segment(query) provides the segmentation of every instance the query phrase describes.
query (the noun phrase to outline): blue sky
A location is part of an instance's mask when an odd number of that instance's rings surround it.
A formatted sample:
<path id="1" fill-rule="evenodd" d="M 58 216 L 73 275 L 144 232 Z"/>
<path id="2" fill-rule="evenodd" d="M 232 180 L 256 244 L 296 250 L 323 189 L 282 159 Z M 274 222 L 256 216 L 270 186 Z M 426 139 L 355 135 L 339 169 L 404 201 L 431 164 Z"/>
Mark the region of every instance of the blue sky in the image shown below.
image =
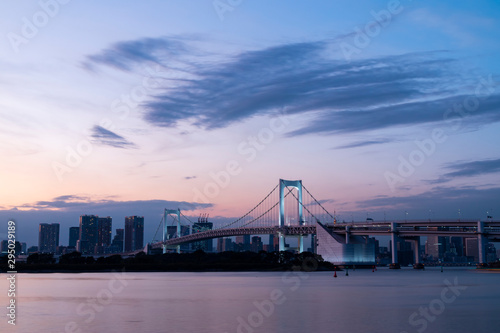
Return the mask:
<path id="1" fill-rule="evenodd" d="M 215 221 L 241 216 L 275 186 L 279 179 L 301 179 L 319 200 L 327 200 L 327 208 L 345 219 L 383 218 L 402 219 L 407 211 L 411 218 L 458 217 L 481 218 L 500 211 L 500 158 L 498 151 L 500 111 L 499 10 L 498 2 L 410 1 L 231 1 L 223 0 L 171 1 L 44 1 L 4 2 L 0 3 L 0 152 L 4 162 L 0 167 L 1 219 L 15 218 L 20 224 L 18 238 L 34 245 L 38 223 L 57 222 L 62 224 L 61 243 L 67 244 L 67 228 L 78 224 L 79 214 L 113 215 L 114 228 L 122 228 L 125 215 L 145 215 L 147 241 L 157 228 L 163 208 L 182 208 L 190 217 L 209 212 Z M 228 183 L 220 185 L 215 193 L 208 191 L 216 175 L 226 172 L 229 164 L 235 170 Z"/>

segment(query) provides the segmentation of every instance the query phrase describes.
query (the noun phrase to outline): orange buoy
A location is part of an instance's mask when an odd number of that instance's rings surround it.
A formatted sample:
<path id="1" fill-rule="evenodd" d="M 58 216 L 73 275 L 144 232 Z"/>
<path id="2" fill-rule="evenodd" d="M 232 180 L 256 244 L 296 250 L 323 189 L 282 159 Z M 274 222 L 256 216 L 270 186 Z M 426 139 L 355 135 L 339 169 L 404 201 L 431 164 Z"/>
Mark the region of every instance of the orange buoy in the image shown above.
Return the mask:
<path id="1" fill-rule="evenodd" d="M 334 277 L 335 278 L 337 278 L 337 275 L 335 270 Z"/>

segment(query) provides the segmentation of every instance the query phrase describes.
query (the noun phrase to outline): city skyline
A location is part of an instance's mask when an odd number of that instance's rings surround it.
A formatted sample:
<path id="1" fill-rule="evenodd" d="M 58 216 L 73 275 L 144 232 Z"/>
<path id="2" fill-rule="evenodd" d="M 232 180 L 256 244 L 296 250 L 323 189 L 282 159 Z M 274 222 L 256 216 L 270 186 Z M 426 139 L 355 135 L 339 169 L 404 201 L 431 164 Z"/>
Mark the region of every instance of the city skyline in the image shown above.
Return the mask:
<path id="1" fill-rule="evenodd" d="M 340 220 L 391 219 L 483 218 L 500 216 L 500 158 L 496 144 L 499 138 L 500 78 L 497 41 L 499 5 L 493 1 L 476 5 L 445 1 L 438 4 L 424 1 L 340 2 L 317 1 L 314 6 L 303 3 L 248 1 L 229 7 L 214 7 L 212 0 L 181 3 L 151 1 L 148 6 L 132 2 L 45 2 L 1 3 L 0 67 L 3 74 L 0 84 L 0 153 L 8 163 L 0 165 L 1 200 L 0 219 L 5 223 L 12 218 L 18 222 L 18 240 L 34 245 L 39 223 L 60 223 L 62 240 L 81 215 L 112 216 L 116 221 L 128 216 L 144 216 L 144 243 L 151 241 L 165 208 L 182 210 L 185 215 L 195 218 L 203 213 L 211 214 L 210 222 L 230 221 L 243 215 L 278 183 L 278 179 L 301 179 L 332 214 L 335 210 Z"/>

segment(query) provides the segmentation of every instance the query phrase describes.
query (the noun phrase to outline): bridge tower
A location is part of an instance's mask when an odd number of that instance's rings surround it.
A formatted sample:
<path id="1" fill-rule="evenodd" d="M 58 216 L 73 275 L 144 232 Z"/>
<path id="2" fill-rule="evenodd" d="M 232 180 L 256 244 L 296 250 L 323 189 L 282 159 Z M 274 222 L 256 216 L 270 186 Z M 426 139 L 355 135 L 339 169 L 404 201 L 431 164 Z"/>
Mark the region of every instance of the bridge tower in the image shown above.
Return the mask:
<path id="1" fill-rule="evenodd" d="M 302 180 L 288 180 L 280 179 L 279 187 L 280 191 L 279 208 L 280 206 L 279 215 L 279 226 L 280 228 L 284 227 L 285 223 L 285 189 L 289 187 L 296 188 L 298 191 L 298 206 L 299 226 L 304 224 L 303 212 L 302 199 Z M 280 231 L 279 236 L 279 251 L 285 251 L 285 238 L 284 236 Z M 302 234 L 299 238 L 299 252 L 304 252 L 304 240 Z"/>
<path id="2" fill-rule="evenodd" d="M 180 214 L 180 209 L 178 208 L 177 210 L 173 209 L 165 209 L 164 212 L 164 221 L 163 240 L 164 244 L 163 245 L 163 253 L 167 253 L 167 245 L 166 247 L 165 242 L 168 238 L 167 227 L 167 216 L 170 215 L 176 215 L 177 219 L 176 237 L 180 237 L 181 235 Z M 177 253 L 180 253 L 180 245 L 177 245 Z"/>

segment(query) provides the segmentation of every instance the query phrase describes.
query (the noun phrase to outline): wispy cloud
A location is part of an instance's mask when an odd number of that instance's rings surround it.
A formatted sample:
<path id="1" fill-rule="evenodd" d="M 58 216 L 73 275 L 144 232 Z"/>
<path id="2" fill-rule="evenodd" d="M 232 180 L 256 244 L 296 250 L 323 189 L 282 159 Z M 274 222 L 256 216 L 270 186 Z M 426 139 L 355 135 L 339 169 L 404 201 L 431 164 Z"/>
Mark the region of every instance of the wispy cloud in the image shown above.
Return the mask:
<path id="1" fill-rule="evenodd" d="M 336 41 L 322 40 L 273 46 L 219 58 L 215 61 L 201 56 L 187 67 L 184 80 L 179 84 L 158 89 L 142 106 L 144 110 L 144 119 L 155 126 L 176 127 L 182 120 L 204 129 L 223 128 L 258 115 L 275 113 L 286 104 L 288 113 L 308 115 L 302 127 L 289 132 L 288 136 L 315 134 L 331 135 L 345 133 L 352 133 L 441 122 L 446 110 L 475 92 L 465 71 L 459 67 L 460 62 L 445 51 L 413 53 L 358 60 L 347 63 L 336 58 L 331 52 Z M 89 56 L 88 61 L 98 62 L 114 66 L 129 68 L 131 63 L 155 61 L 167 66 L 169 61 L 154 54 L 182 52 L 189 53 L 186 39 L 180 45 L 167 39 L 146 39 L 119 43 L 95 56 Z M 500 95 L 494 93 L 486 100 L 481 102 L 480 108 L 469 116 L 470 123 L 477 125 L 500 121 Z M 118 53 L 117 61 L 103 55 Z M 381 143 L 365 141 L 357 146 Z M 130 51 L 135 45 L 139 51 Z"/>
<path id="2" fill-rule="evenodd" d="M 135 148 L 135 145 L 131 142 L 127 140 L 123 137 L 113 132 L 98 125 L 95 125 L 92 129 L 91 137 L 93 138 L 95 143 L 102 145 L 110 146 L 116 148 Z"/>
<path id="3" fill-rule="evenodd" d="M 68 212 L 75 211 L 85 213 L 108 211 L 128 211 L 132 214 L 134 209 L 140 208 L 141 211 L 156 211 L 161 212 L 164 207 L 174 207 L 189 211 L 194 210 L 212 207 L 214 205 L 201 203 L 180 201 L 154 200 L 144 200 L 122 201 L 112 200 L 107 198 L 103 199 L 91 199 L 90 197 L 73 195 L 60 196 L 48 201 L 39 201 L 32 203 L 27 203 L 16 207 L 19 209 L 25 210 L 48 211 L 63 211 Z"/>
<path id="4" fill-rule="evenodd" d="M 177 56 L 182 53 L 186 52 L 187 48 L 186 44 L 179 40 L 172 38 L 167 39 L 163 38 L 145 38 L 136 40 L 117 42 L 99 53 L 87 56 L 83 63 L 83 67 L 91 70 L 95 70 L 95 65 L 107 65 L 123 71 L 131 71 L 135 65 L 139 65 L 145 62 L 159 63 L 167 61 L 170 56 Z"/>
<path id="5" fill-rule="evenodd" d="M 500 173 L 500 159 L 491 159 L 487 160 L 476 161 L 466 162 L 459 162 L 452 164 L 446 166 L 445 169 L 451 171 L 444 174 L 436 179 L 427 181 L 428 183 L 433 184 L 437 184 L 444 183 L 456 178 L 463 177 L 469 177 L 487 174 L 496 173 Z"/>
<path id="6" fill-rule="evenodd" d="M 425 192 L 417 194 L 405 196 L 382 196 L 371 199 L 356 202 L 357 206 L 364 209 L 368 209 L 372 211 L 396 211 L 403 212 L 406 210 L 418 211 L 420 217 L 428 215 L 428 211 L 438 212 L 444 216 L 449 218 L 454 216 L 458 217 L 457 212 L 459 208 L 468 216 L 476 218 L 484 216 L 486 210 L 497 205 L 497 198 L 500 197 L 500 187 L 486 188 L 478 188 L 467 186 L 465 187 L 437 187 Z"/>
<path id="7" fill-rule="evenodd" d="M 381 144 L 393 142 L 395 141 L 395 139 L 383 138 L 379 139 L 376 139 L 361 141 L 354 142 L 347 144 L 335 147 L 332 149 L 346 149 L 363 147 L 372 145 L 376 145 Z"/>
<path id="8" fill-rule="evenodd" d="M 305 204 L 305 206 L 317 206 L 318 204 L 323 205 L 328 203 L 332 203 L 336 201 L 333 199 L 323 199 L 321 200 L 315 201 Z"/>

